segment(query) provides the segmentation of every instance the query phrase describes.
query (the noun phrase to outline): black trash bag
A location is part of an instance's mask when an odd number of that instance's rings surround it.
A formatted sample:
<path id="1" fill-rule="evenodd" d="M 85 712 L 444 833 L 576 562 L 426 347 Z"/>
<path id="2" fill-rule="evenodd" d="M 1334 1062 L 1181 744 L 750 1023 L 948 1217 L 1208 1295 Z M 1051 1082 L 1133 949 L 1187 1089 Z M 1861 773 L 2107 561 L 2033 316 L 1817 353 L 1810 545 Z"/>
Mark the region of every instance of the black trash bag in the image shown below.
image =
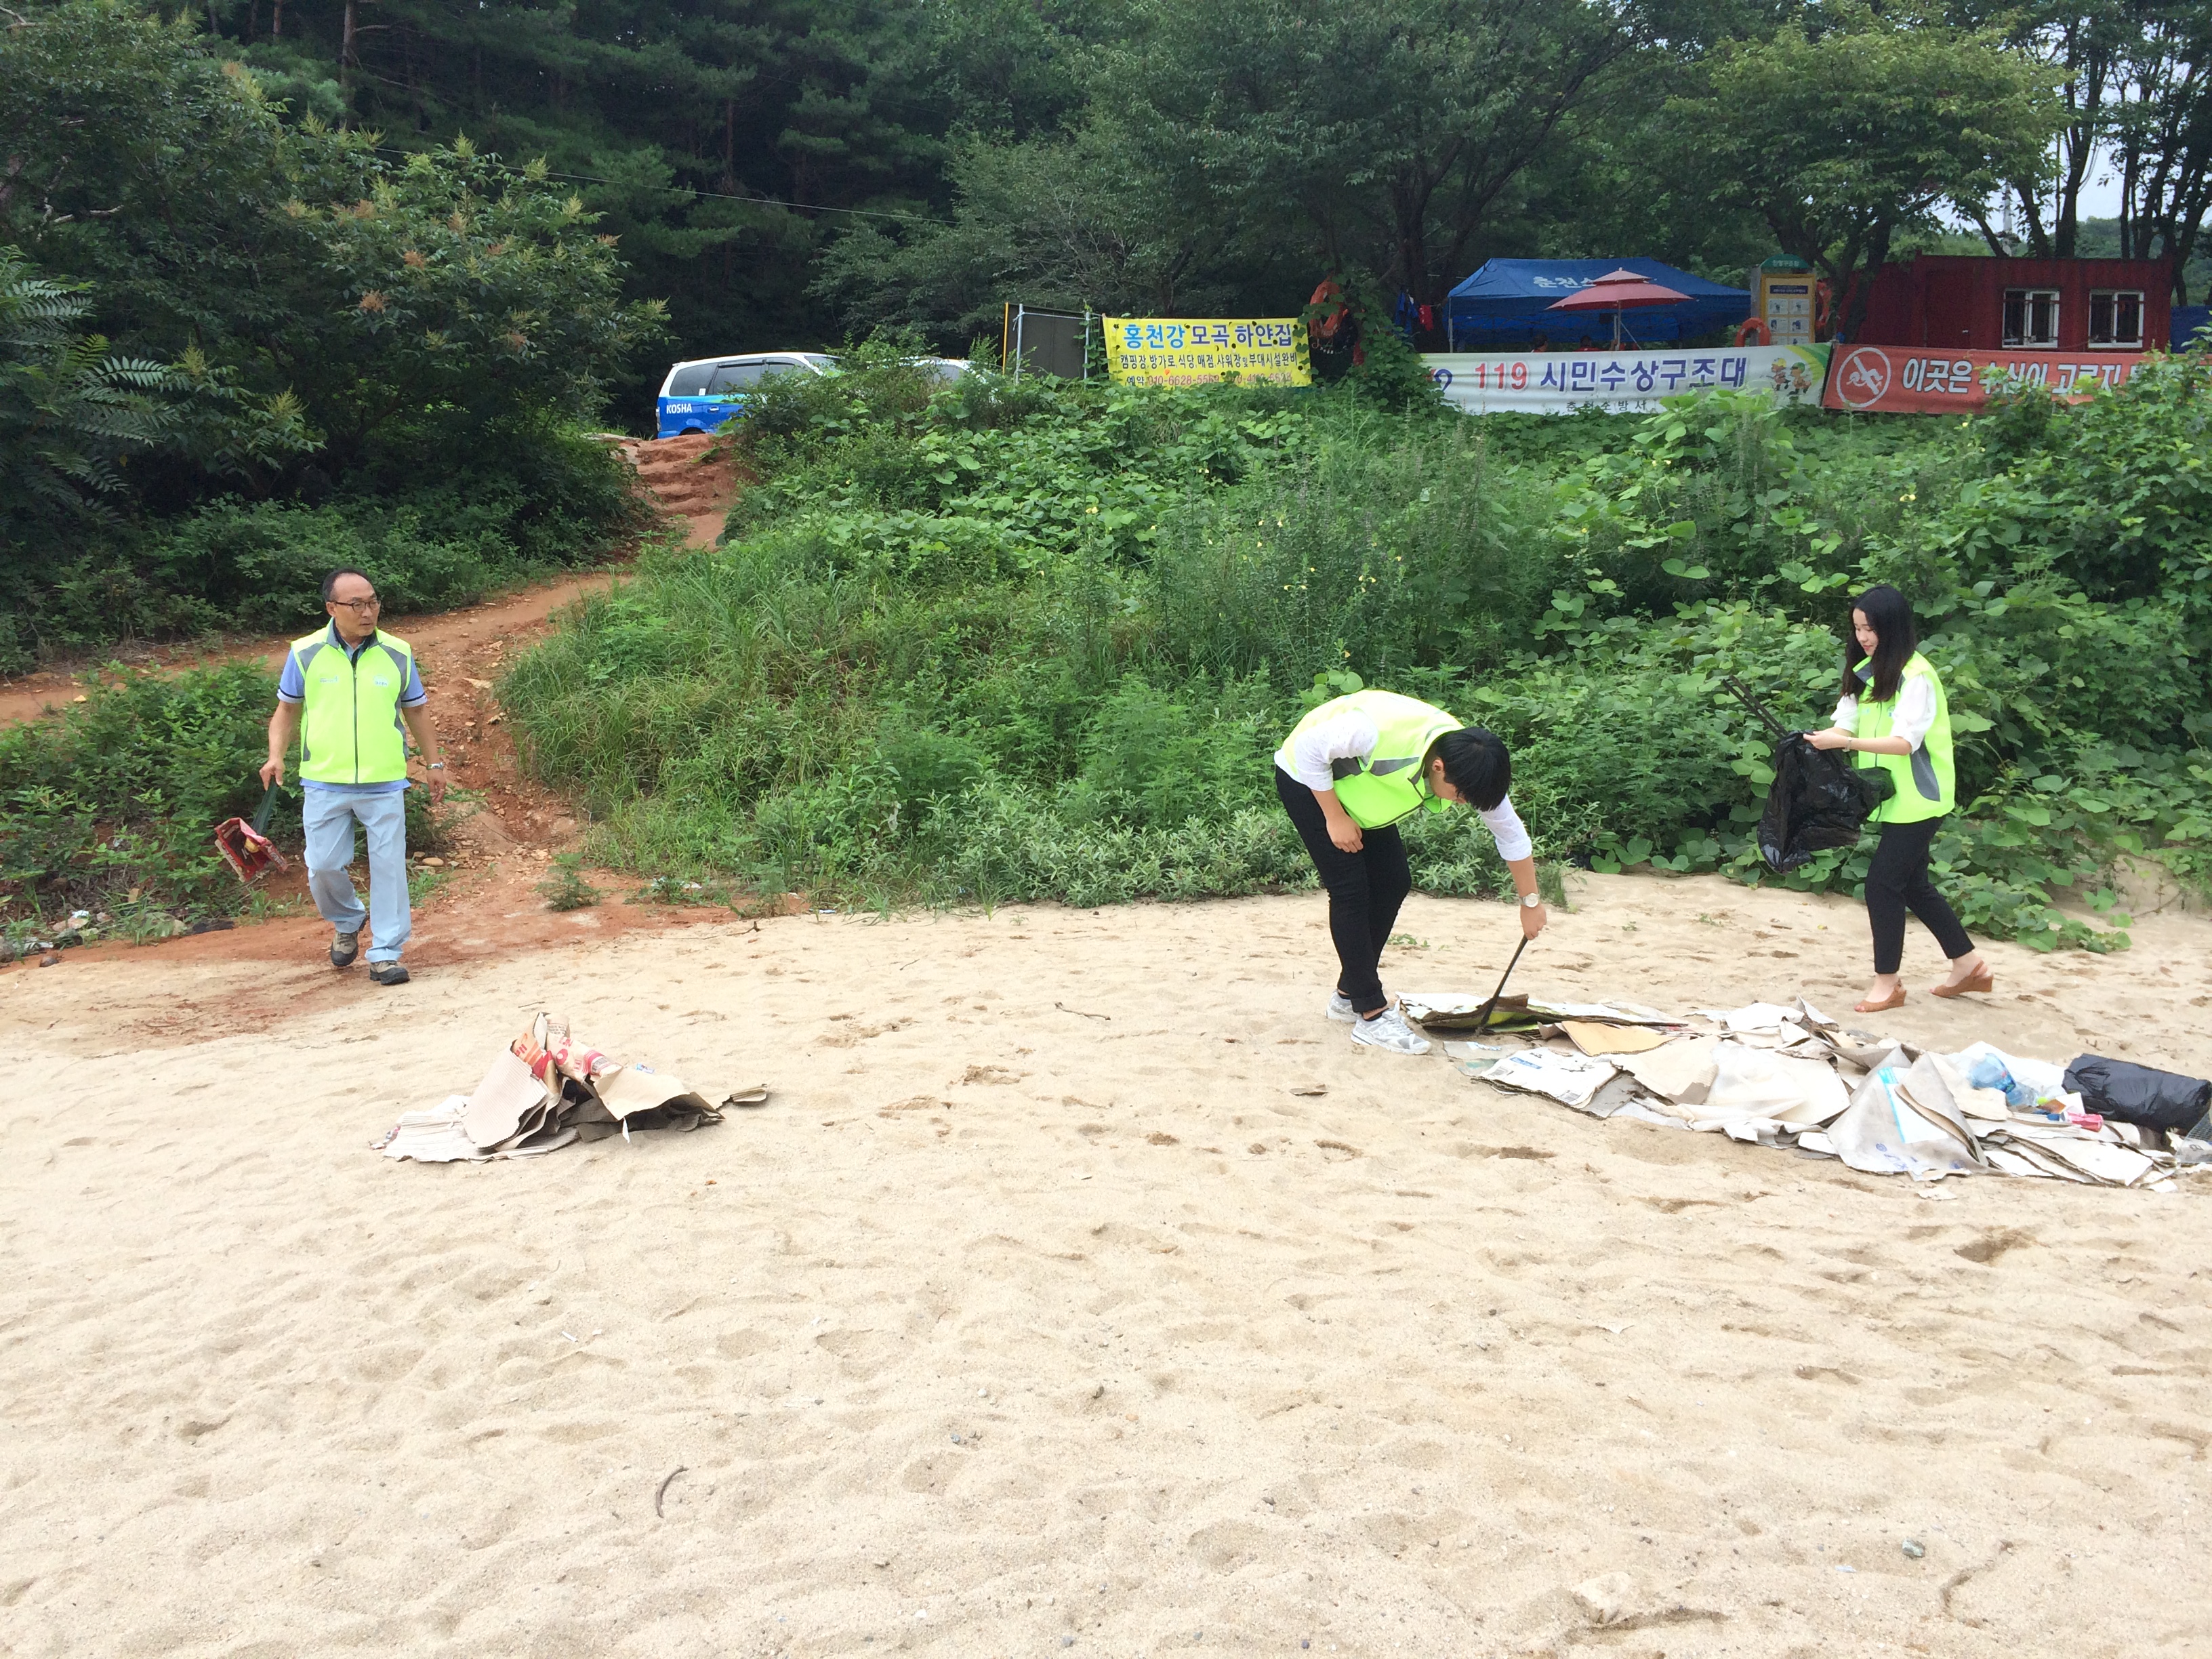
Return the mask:
<path id="1" fill-rule="evenodd" d="M 2085 1109 L 2119 1121 L 2178 1132 L 2195 1127 L 2212 1108 L 2212 1080 L 2200 1079 L 2090 1054 L 2079 1055 L 2066 1070 L 2063 1085 L 2067 1091 L 2081 1095 Z"/>
<path id="2" fill-rule="evenodd" d="M 1775 757 L 1776 775 L 1759 823 L 1758 841 L 1762 857 L 1775 872 L 1788 872 L 1807 864 L 1819 851 L 1855 845 L 1869 815 L 1893 792 L 1894 783 L 1886 769 L 1857 769 L 1838 751 L 1814 749 L 1802 732 L 1790 732 L 1778 738 Z"/>

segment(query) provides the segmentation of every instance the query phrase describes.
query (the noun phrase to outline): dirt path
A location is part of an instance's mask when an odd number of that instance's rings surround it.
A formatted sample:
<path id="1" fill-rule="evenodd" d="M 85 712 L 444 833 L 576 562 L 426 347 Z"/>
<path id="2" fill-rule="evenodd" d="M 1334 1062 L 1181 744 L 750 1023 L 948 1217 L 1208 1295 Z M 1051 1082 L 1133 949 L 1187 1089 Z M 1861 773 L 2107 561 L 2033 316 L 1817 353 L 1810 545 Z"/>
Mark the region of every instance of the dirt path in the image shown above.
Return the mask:
<path id="1" fill-rule="evenodd" d="M 546 910 L 536 890 L 554 856 L 577 845 L 583 827 L 572 804 L 526 776 L 493 685 L 514 655 L 543 635 L 551 618 L 581 599 L 606 590 L 627 568 L 620 563 L 538 582 L 460 610 L 384 619 L 416 653 L 449 766 L 447 847 L 432 854 L 443 882 L 416 913 L 409 960 L 433 966 L 586 933 L 617 933 L 686 922 L 691 913 L 620 902 L 636 883 L 597 872 L 591 878 L 610 894 L 607 902 L 560 916 Z M 690 437 L 653 442 L 627 440 L 621 447 L 638 471 L 640 488 L 671 518 L 684 524 L 691 546 L 712 547 L 738 483 L 730 463 L 702 464 L 712 440 Z M 182 961 L 283 960 L 315 954 L 327 927 L 313 914 L 297 861 L 291 873 L 263 879 L 268 896 L 291 901 L 295 914 L 234 930 L 171 941 L 158 948 Z M 85 696 L 96 666 L 0 680 L 0 726 L 45 718 Z M 273 678 L 281 667 L 289 635 L 148 650 L 132 665 L 167 673 L 232 661 L 261 660 Z M 95 957 L 130 947 L 110 945 L 72 955 Z"/>
<path id="2" fill-rule="evenodd" d="M 14 678 L 0 677 L 0 727 L 42 719 L 79 700 L 108 661 L 119 659 L 134 668 L 170 672 L 259 658 L 276 672 L 294 633 L 167 645 L 124 647 L 86 659 Z M 623 440 L 616 446 L 636 471 L 638 487 L 668 519 L 684 526 L 689 546 L 713 547 L 740 484 L 735 468 L 727 457 L 708 460 L 712 438 L 689 436 L 665 441 Z M 603 590 L 623 567 L 620 563 L 538 581 L 459 610 L 386 617 L 384 624 L 422 651 L 427 674 L 435 650 L 500 634 L 535 633 L 552 614 L 583 594 Z"/>

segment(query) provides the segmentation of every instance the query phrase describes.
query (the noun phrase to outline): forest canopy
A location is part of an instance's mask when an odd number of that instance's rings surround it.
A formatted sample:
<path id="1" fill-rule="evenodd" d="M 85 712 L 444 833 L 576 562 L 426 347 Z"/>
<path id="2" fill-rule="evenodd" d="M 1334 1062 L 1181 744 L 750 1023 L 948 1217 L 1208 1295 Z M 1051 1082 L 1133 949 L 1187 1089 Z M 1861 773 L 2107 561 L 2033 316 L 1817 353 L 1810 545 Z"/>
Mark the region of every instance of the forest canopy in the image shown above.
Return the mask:
<path id="1" fill-rule="evenodd" d="M 603 556 L 635 527 L 619 465 L 585 434 L 644 428 L 654 384 L 673 356 L 829 346 L 883 329 L 954 355 L 994 332 L 1004 302 L 1162 315 L 1292 313 L 1326 272 L 1344 274 L 1371 311 L 1431 304 L 1488 257 L 1648 254 L 1729 282 L 1776 252 L 1804 258 L 1830 277 L 1848 331 L 1877 266 L 1921 248 L 2170 255 L 2178 301 L 2191 297 L 2198 224 L 2212 198 L 2212 0 L 2135 0 L 2099 8 L 1819 0 L 776 0 L 531 4 L 514 0 L 23 0 L 0 14 L 0 670 L 107 640 L 291 620 L 333 554 L 366 563 L 400 604 L 450 605 L 529 569 Z M 2085 218 L 2083 195 L 2108 173 L 2121 187 L 2118 217 Z"/>
<path id="2" fill-rule="evenodd" d="M 148 52 L 191 53 L 214 72 L 250 81 L 285 125 L 350 130 L 389 158 L 470 144 L 574 195 L 619 251 L 626 298 L 665 301 L 680 349 L 816 347 L 878 320 L 914 321 L 956 349 L 1006 300 L 1184 313 L 1291 308 L 1323 265 L 1355 266 L 1427 303 L 1489 256 L 1644 253 L 1707 273 L 1735 275 L 1778 248 L 1826 264 L 1875 262 L 1919 244 L 2174 257 L 2181 301 L 2212 179 L 2212 5 L 2203 0 L 2014 6 L 1778 0 L 709 0 L 679 7 L 620 0 L 585 6 L 428 0 L 211 0 L 120 10 L 167 21 L 166 48 L 140 38 L 85 88 L 147 85 Z M 0 223 L 33 218 L 40 153 L 67 149 L 45 78 L 13 69 L 40 32 L 82 33 L 115 5 L 30 0 L 0 40 L 16 88 L 0 122 L 11 157 Z M 2104 174 L 2122 188 L 2118 217 L 2085 224 L 2080 202 Z M 169 111 L 166 125 L 234 119 L 199 98 Z M 614 383 L 634 398 L 654 365 L 641 356 Z"/>

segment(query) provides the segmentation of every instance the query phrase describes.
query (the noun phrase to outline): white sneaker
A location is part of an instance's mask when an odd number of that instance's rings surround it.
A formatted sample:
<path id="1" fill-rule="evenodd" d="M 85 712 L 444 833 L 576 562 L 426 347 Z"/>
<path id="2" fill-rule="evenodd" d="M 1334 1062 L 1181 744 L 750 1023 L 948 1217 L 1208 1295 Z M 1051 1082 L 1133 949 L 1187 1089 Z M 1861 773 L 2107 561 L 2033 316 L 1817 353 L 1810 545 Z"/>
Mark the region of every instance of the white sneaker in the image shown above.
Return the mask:
<path id="1" fill-rule="evenodd" d="M 1353 1042 L 1395 1053 L 1417 1055 L 1427 1053 L 1431 1046 L 1425 1038 L 1415 1033 L 1395 1009 L 1389 1009 L 1373 1018 L 1358 1020 L 1351 1033 Z"/>
<path id="2" fill-rule="evenodd" d="M 1359 1017 L 1350 1000 L 1339 993 L 1332 993 L 1326 1008 L 1327 1018 L 1341 1023 L 1355 1023 Z"/>

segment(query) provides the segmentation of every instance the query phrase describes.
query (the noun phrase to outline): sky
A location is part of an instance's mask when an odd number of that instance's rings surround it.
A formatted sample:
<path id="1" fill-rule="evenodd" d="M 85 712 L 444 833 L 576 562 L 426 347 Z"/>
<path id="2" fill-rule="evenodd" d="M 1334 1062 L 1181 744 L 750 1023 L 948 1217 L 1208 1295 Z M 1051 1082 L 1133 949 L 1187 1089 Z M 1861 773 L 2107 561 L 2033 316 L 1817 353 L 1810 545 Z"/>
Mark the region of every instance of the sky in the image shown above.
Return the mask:
<path id="1" fill-rule="evenodd" d="M 2118 167 L 2110 165 L 2107 157 L 2100 154 L 2096 157 L 2080 196 L 2079 211 L 2081 217 L 2117 218 L 2119 210 L 2120 185 Z"/>

